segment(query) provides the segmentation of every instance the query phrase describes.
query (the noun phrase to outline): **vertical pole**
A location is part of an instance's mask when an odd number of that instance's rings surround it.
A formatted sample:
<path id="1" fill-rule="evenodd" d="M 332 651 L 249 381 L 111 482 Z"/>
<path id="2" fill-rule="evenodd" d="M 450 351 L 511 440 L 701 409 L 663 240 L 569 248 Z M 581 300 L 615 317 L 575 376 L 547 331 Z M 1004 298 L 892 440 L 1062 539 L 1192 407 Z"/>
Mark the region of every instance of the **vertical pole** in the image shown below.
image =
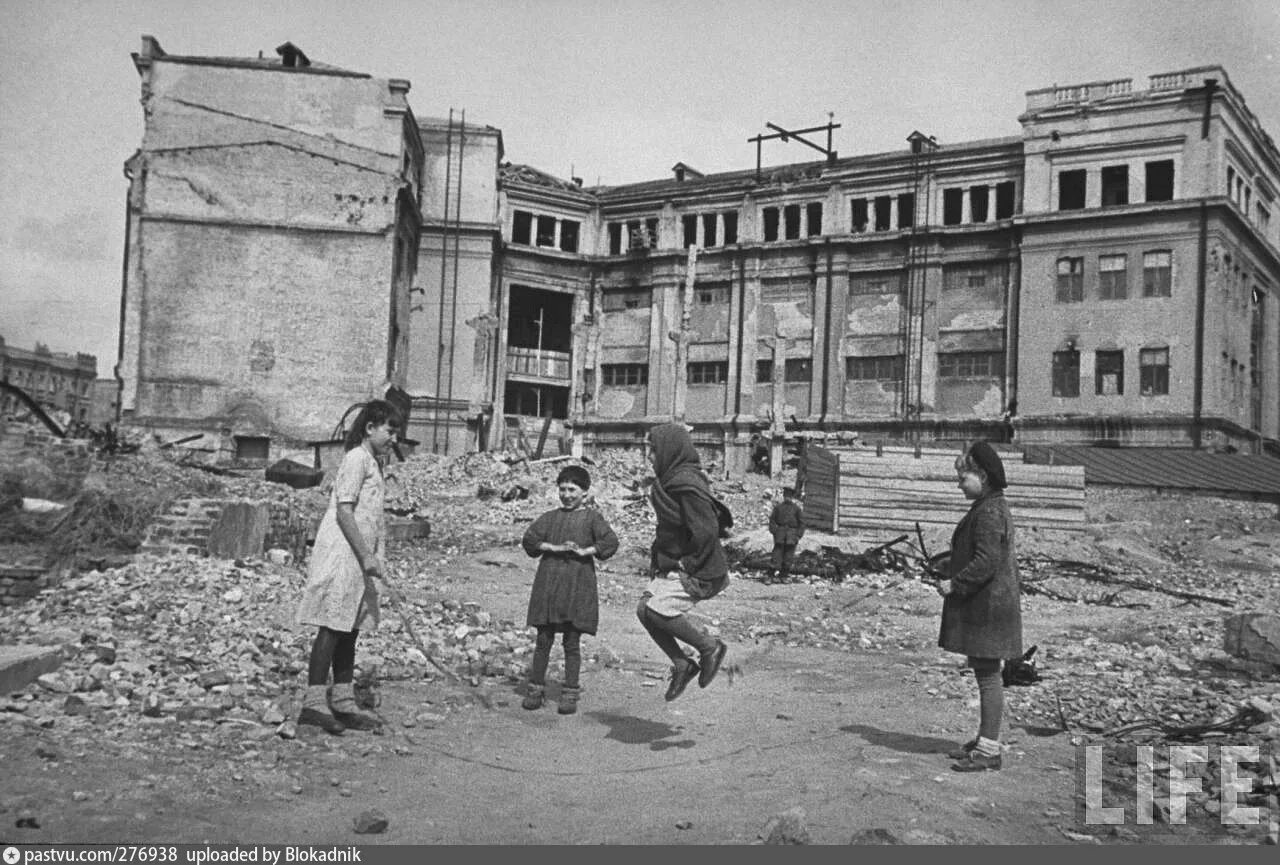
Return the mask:
<path id="1" fill-rule="evenodd" d="M 785 428 L 782 415 L 784 406 L 783 396 L 785 375 L 785 338 L 780 329 L 776 329 L 772 340 L 773 374 L 772 388 L 773 392 L 772 407 L 773 422 L 771 428 L 770 459 L 770 477 L 776 478 L 781 476 L 784 450 Z"/>

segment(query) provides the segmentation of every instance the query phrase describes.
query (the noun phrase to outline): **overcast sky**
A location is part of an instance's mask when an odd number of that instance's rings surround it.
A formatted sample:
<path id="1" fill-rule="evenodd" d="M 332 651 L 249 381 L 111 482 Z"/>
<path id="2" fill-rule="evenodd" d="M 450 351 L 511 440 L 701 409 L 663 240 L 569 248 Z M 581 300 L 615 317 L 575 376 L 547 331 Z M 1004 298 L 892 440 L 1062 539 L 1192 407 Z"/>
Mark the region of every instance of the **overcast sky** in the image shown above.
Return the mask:
<path id="1" fill-rule="evenodd" d="M 419 118 L 465 109 L 468 120 L 502 129 L 507 160 L 607 184 L 664 178 L 677 160 L 710 173 L 753 167 L 756 147 L 746 141 L 772 123 L 791 128 L 818 126 L 834 113 L 836 149 L 845 156 L 899 149 L 915 128 L 949 143 L 1019 134 L 1026 90 L 1130 76 L 1141 90 L 1150 74 L 1220 63 L 1271 135 L 1280 139 L 1280 2 L 1276 0 L 1102 0 L 910 0 L 702 0 L 540 0 L 271 0 L 0 0 L 0 325 L 0 333 L 11 345 L 96 354 L 99 376 L 110 376 L 116 358 L 126 184 L 121 167 L 142 139 L 139 80 L 130 60 L 144 34 L 154 35 L 169 54 L 251 57 L 291 40 L 314 61 L 412 82 L 409 100 Z M 801 144 L 766 143 L 765 164 L 806 161 L 817 155 Z"/>

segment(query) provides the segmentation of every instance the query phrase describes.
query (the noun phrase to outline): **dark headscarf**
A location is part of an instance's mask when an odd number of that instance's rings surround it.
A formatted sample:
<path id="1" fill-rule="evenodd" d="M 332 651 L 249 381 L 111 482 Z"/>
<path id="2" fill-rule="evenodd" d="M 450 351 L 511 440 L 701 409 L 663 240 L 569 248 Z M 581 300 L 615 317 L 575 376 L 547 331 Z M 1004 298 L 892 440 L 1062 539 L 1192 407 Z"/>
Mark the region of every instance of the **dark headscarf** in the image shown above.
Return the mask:
<path id="1" fill-rule="evenodd" d="M 989 443 L 984 440 L 978 440 L 971 444 L 966 452 L 966 456 L 970 458 L 974 464 L 986 474 L 989 486 L 996 490 L 1003 490 L 1008 486 L 1003 465 L 999 456 Z"/>
<path id="2" fill-rule="evenodd" d="M 650 431 L 656 479 L 651 496 L 655 511 L 661 521 L 678 524 L 684 520 L 674 496 L 689 492 L 703 495 L 708 501 L 712 500 L 710 486 L 701 466 L 700 459 L 687 430 L 681 423 L 667 423 L 655 427 Z"/>

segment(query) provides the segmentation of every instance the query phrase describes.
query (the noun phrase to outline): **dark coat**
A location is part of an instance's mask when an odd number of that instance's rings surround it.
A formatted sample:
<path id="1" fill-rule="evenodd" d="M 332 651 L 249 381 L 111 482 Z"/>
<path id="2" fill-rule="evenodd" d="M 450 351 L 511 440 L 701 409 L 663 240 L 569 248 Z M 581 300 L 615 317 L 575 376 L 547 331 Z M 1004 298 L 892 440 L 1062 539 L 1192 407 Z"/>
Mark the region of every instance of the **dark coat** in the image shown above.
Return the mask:
<path id="1" fill-rule="evenodd" d="M 805 531 L 803 520 L 803 512 L 797 504 L 791 501 L 784 500 L 775 506 L 770 514 L 769 527 L 776 545 L 795 546 L 803 536 Z"/>
<path id="2" fill-rule="evenodd" d="M 975 500 L 953 533 L 949 569 L 953 590 L 944 600 L 938 645 L 943 649 L 971 657 L 1005 659 L 1019 657 L 1023 654 L 1019 577 L 1015 549 L 1014 528 L 1006 499 L 1000 491 L 991 491 Z"/>
<path id="3" fill-rule="evenodd" d="M 699 599 L 707 599 L 721 592 L 728 585 L 728 564 L 720 539 L 720 526 L 710 486 L 688 433 L 681 424 L 669 423 L 652 428 L 650 435 L 654 450 L 655 481 L 650 495 L 656 518 L 655 538 L 651 548 L 651 568 L 656 575 L 679 570 L 682 584 L 690 595 Z"/>
<path id="4" fill-rule="evenodd" d="M 530 596 L 526 624 L 533 627 L 552 626 L 562 630 L 566 627 L 592 635 L 597 632 L 599 615 L 598 588 L 594 560 L 564 553 L 547 553 L 537 549 L 541 541 L 556 544 L 573 541 L 581 547 L 595 546 L 595 559 L 608 559 L 618 550 L 619 542 L 615 533 L 601 514 L 593 508 L 580 507 L 571 511 L 556 509 L 543 514 L 530 525 L 522 539 L 522 546 L 530 557 L 540 557 Z"/>

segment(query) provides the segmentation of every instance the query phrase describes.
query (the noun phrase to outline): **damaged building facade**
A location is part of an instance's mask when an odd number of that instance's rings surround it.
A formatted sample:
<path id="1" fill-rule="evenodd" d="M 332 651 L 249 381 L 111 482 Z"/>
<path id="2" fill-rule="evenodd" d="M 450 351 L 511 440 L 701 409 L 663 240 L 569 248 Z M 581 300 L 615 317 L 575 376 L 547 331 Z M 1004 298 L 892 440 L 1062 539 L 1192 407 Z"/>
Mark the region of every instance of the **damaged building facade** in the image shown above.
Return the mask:
<path id="1" fill-rule="evenodd" d="M 634 446 L 650 424 L 678 416 L 693 426 L 699 445 L 745 467 L 752 436 L 782 418 L 788 432 L 822 431 L 904 441 L 989 437 L 1026 443 L 1124 444 L 1275 450 L 1280 432 L 1280 223 L 1271 218 L 1280 184 L 1280 154 L 1220 67 L 1153 75 L 1142 88 L 1127 79 L 1030 91 L 1016 137 L 948 144 L 914 132 L 899 151 L 710 174 L 678 162 L 667 179 L 597 188 L 505 161 L 501 132 L 458 115 L 415 121 L 404 100 L 408 84 L 264 61 L 227 62 L 147 55 L 141 55 L 148 137 L 130 165 L 132 180 L 122 367 L 126 415 L 198 426 L 215 417 L 232 436 L 270 436 L 272 448 L 325 433 L 349 402 L 395 383 L 413 400 L 409 435 L 430 451 L 454 453 L 543 441 L 548 448 Z M 218 320 L 207 334 L 173 326 L 192 310 Z M 284 335 L 285 320 L 310 328 L 292 342 Z"/>
<path id="2" fill-rule="evenodd" d="M 419 243 L 423 147 L 407 98 L 409 84 L 311 63 L 304 53 L 286 42 L 271 59 L 169 56 L 154 38 L 145 36 L 134 62 L 141 79 L 145 130 L 142 145 L 124 167 L 129 186 L 119 366 L 122 420 L 169 436 L 201 431 L 224 456 L 272 458 L 284 447 L 328 438 L 349 407 L 406 382 L 410 300 Z"/>
<path id="3" fill-rule="evenodd" d="M 1272 219 L 1280 178 L 1278 150 L 1219 67 L 1152 76 L 1143 90 L 1127 79 L 1030 91 L 1019 137 L 942 145 L 917 131 L 899 152 L 705 176 L 679 162 L 668 180 L 586 190 L 519 166 L 504 166 L 501 186 L 502 240 L 495 398 L 507 416 L 542 415 L 564 420 L 587 445 L 634 442 L 644 424 L 680 415 L 709 449 L 742 454 L 751 432 L 765 428 L 780 410 L 789 430 L 852 431 L 865 438 L 917 441 L 982 435 L 1025 443 L 1156 445 L 1275 451 L 1280 430 L 1280 228 Z"/>

